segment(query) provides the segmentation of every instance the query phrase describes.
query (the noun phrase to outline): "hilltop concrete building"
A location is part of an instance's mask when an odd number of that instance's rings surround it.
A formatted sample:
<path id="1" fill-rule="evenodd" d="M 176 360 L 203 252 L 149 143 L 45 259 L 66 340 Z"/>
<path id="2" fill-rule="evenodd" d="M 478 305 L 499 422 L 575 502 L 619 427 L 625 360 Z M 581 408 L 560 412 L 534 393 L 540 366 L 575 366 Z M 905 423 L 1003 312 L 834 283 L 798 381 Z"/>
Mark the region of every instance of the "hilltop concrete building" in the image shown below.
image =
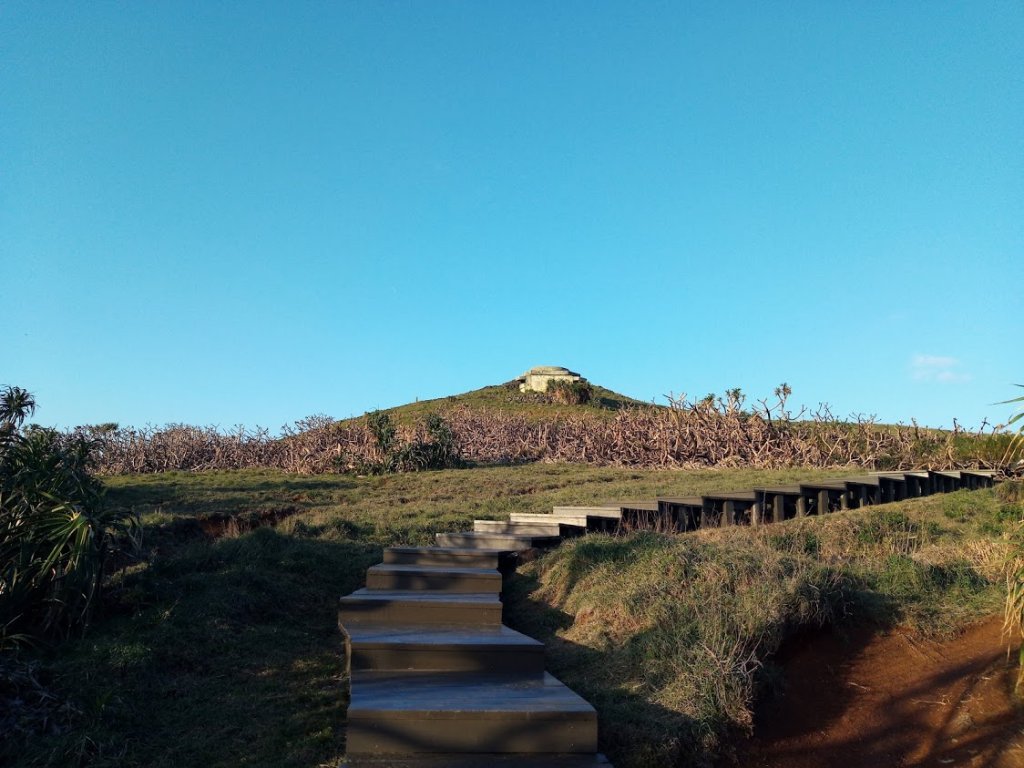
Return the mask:
<path id="1" fill-rule="evenodd" d="M 560 381 L 573 382 L 586 381 L 577 373 L 573 372 L 566 368 L 555 366 L 536 366 L 517 378 L 521 392 L 546 392 L 549 381 Z"/>

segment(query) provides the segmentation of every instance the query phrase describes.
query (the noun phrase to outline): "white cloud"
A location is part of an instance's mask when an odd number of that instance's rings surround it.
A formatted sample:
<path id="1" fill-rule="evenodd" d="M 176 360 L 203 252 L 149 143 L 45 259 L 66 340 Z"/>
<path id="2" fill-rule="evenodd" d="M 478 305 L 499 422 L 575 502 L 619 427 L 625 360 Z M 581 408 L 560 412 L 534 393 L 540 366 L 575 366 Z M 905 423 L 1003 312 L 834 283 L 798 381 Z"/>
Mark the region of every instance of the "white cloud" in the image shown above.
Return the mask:
<path id="1" fill-rule="evenodd" d="M 959 365 L 960 361 L 954 357 L 948 356 L 925 355 L 920 354 L 913 356 L 912 365 L 917 368 L 948 368 Z"/>
<path id="2" fill-rule="evenodd" d="M 961 370 L 961 360 L 951 356 L 916 354 L 911 358 L 910 367 L 912 378 L 921 381 L 934 381 L 951 383 L 971 381 L 971 375 Z"/>

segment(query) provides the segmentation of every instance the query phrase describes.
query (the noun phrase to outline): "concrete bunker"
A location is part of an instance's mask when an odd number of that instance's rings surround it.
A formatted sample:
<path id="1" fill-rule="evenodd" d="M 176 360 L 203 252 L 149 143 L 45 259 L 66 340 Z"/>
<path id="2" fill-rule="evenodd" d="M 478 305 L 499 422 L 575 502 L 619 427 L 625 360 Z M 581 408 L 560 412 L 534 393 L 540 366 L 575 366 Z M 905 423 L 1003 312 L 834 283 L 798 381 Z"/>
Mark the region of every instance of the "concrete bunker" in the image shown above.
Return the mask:
<path id="1" fill-rule="evenodd" d="M 520 392 L 546 392 L 550 381 L 563 382 L 582 382 L 586 381 L 581 375 L 566 368 L 558 366 L 536 366 L 527 371 L 517 378 Z"/>

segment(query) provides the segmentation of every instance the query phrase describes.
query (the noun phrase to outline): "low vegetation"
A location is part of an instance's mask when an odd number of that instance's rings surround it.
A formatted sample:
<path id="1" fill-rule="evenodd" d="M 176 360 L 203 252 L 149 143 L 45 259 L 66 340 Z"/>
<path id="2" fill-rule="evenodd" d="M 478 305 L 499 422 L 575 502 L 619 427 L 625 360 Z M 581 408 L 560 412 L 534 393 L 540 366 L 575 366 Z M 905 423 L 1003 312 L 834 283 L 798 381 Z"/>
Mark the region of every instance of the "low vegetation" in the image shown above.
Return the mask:
<path id="1" fill-rule="evenodd" d="M 366 425 L 374 439 L 376 451 L 374 455 L 357 466 L 354 470 L 359 474 L 376 475 L 407 471 L 420 471 L 464 467 L 450 428 L 444 419 L 434 414 L 428 416 L 423 426 L 426 434 L 415 434 L 412 439 L 402 442 L 397 439 L 397 430 L 388 413 L 376 411 L 366 415 Z"/>
<path id="2" fill-rule="evenodd" d="M 17 645 L 64 637 L 86 625 L 98 601 L 103 585 L 105 567 L 122 540 L 129 540 L 136 519 L 130 511 L 114 511 L 105 506 L 102 485 L 90 472 L 92 441 L 79 435 L 67 436 L 50 429 L 22 426 L 36 406 L 31 394 L 13 386 L 0 391 L 0 652 Z"/>
<path id="3" fill-rule="evenodd" d="M 105 479 L 110 509 L 142 515 L 142 552 L 108 576 L 106 600 L 87 637 L 23 653 L 22 675 L 0 678 L 0 763 L 21 766 L 195 767 L 336 766 L 344 751 L 341 641 L 334 616 L 337 597 L 357 588 L 385 545 L 427 543 L 435 531 L 463 529 L 475 518 L 505 518 L 511 512 L 546 512 L 553 506 L 784 483 L 836 474 L 837 469 L 717 470 L 676 471 L 555 464 L 369 476 L 327 474 L 303 476 L 268 470 L 118 476 Z M 930 632 L 952 631 L 975 616 L 999 610 L 1003 538 L 1019 505 L 979 490 L 765 527 L 669 536 L 641 532 L 622 538 L 595 536 L 569 543 L 524 568 L 513 582 L 506 619 L 548 643 L 551 669 L 595 703 L 601 718 L 603 747 L 620 766 L 698 764 L 718 749 L 728 728 L 749 726 L 751 699 L 769 688 L 771 652 L 801 627 L 851 619 L 906 623 Z"/>
<path id="4" fill-rule="evenodd" d="M 603 745 L 615 765 L 624 768 L 707 764 L 722 748 L 729 731 L 750 732 L 754 697 L 772 695 L 772 656 L 790 636 L 808 628 L 866 622 L 907 625 L 927 634 L 954 632 L 973 620 L 998 612 L 1003 597 L 1001 563 L 1007 546 L 1003 537 L 1024 509 L 1000 502 L 991 491 L 932 497 L 894 505 L 749 529 L 713 530 L 678 536 L 640 533 L 624 538 L 593 536 L 571 542 L 522 569 L 509 611 L 517 627 L 545 640 L 549 648 L 549 669 L 598 707 Z"/>
<path id="5" fill-rule="evenodd" d="M 397 423 L 410 425 L 422 420 L 431 413 L 441 413 L 457 408 L 513 413 L 531 422 L 543 422 L 580 414 L 579 404 L 566 404 L 557 402 L 545 392 L 520 391 L 518 381 L 511 381 L 503 384 L 488 386 L 462 394 L 411 403 L 385 410 Z M 610 418 L 618 411 L 629 407 L 651 406 L 652 403 L 634 399 L 587 381 L 590 396 L 585 404 L 585 414 L 602 418 Z"/>
<path id="6" fill-rule="evenodd" d="M 541 397 L 539 407 L 552 409 L 541 419 L 533 411 L 485 406 L 475 400 L 455 401 L 435 411 L 377 412 L 360 419 L 337 422 L 322 416 L 304 419 L 275 437 L 265 430 L 223 432 L 211 427 L 120 428 L 116 425 L 81 428 L 79 434 L 100 444 L 96 459 L 101 472 L 111 474 L 253 468 L 273 468 L 304 473 L 404 471 L 442 466 L 519 464 L 537 461 L 642 468 L 751 467 L 757 468 L 855 466 L 873 469 L 952 468 L 963 466 L 1003 466 L 1012 438 L 1003 433 L 929 430 L 913 425 L 881 425 L 866 416 L 842 421 L 823 406 L 812 413 L 788 408 L 790 390 L 785 384 L 776 389 L 774 397 L 749 406 L 739 390 L 695 400 L 673 397 L 667 407 L 620 402 L 615 410 L 591 407 L 607 398 L 598 389 L 580 383 L 556 387 L 551 394 L 564 402 L 588 400 L 591 405 L 554 405 L 546 393 L 510 393 L 506 396 Z M 381 450 L 381 420 L 387 420 L 388 448 Z"/>
<path id="7" fill-rule="evenodd" d="M 546 396 L 551 402 L 566 405 L 586 405 L 593 400 L 593 388 L 588 382 L 582 381 L 552 380 L 548 381 Z"/>
<path id="8" fill-rule="evenodd" d="M 1019 515 L 1010 537 L 1010 546 L 1005 565 L 1007 590 L 1007 596 L 1004 612 L 1004 629 L 1012 641 L 1024 640 L 1024 515 Z M 1006 502 L 1018 504 L 1024 500 L 1024 482 L 1016 481 L 1006 483 L 999 488 L 1000 497 Z M 1007 453 L 1010 460 L 1015 461 L 1024 453 L 1024 424 L 1019 424 Z M 1019 693 L 1024 686 L 1024 642 L 1020 642 L 1019 671 L 1016 688 Z M 1007 423 L 1009 427 L 1024 420 L 1024 406 L 1020 406 Z M 1024 395 L 1005 402 L 1009 404 L 1024 404 Z"/>

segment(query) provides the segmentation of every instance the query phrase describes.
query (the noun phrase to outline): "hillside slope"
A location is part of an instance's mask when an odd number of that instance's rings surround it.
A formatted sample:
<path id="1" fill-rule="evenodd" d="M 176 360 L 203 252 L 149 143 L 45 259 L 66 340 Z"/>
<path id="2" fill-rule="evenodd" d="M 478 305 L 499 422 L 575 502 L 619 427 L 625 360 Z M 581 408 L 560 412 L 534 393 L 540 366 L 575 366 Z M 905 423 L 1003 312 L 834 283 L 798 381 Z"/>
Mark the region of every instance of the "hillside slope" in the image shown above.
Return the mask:
<path id="1" fill-rule="evenodd" d="M 831 475 L 828 469 L 651 470 L 556 464 L 528 465 L 362 477 L 334 474 L 304 476 L 269 470 L 135 475 L 105 479 L 112 508 L 133 508 L 143 516 L 143 553 L 117 567 L 109 576 L 104 609 L 85 638 L 72 638 L 51 651 L 25 650 L 37 681 L 54 686 L 41 727 L 14 731 L 0 739 L 0 765 L 25 768 L 47 765 L 135 768 L 304 768 L 339 765 L 344 752 L 345 703 L 338 689 L 343 663 L 336 600 L 363 585 L 367 568 L 380 561 L 382 546 L 426 545 L 436 532 L 464 529 L 474 518 L 506 520 L 515 512 L 542 513 L 557 505 L 588 505 L 613 499 L 695 495 L 718 489 L 787 484 Z M 740 527 L 683 535 L 588 536 L 574 540 L 520 568 L 506 595 L 509 625 L 545 642 L 554 675 L 582 693 L 599 710 L 603 748 L 618 768 L 708 764 L 705 756 L 726 751 L 733 735 L 749 726 L 753 702 L 779 675 L 769 665 L 780 644 L 821 623 L 915 627 L 928 636 L 944 635 L 999 610 L 1004 593 L 997 562 L 1009 530 L 1024 510 L 990 490 L 967 491 L 754 528 Z"/>
<path id="2" fill-rule="evenodd" d="M 568 416 L 584 414 L 611 416 L 617 411 L 627 406 L 653 406 L 644 402 L 591 383 L 593 393 L 591 402 L 585 405 L 566 405 L 550 402 L 545 394 L 530 392 L 520 392 L 516 380 L 502 384 L 488 386 L 461 394 L 446 397 L 420 401 L 382 410 L 401 423 L 412 422 L 430 413 L 461 406 L 477 409 L 490 409 L 520 414 L 532 421 L 539 421 L 558 416 Z"/>

